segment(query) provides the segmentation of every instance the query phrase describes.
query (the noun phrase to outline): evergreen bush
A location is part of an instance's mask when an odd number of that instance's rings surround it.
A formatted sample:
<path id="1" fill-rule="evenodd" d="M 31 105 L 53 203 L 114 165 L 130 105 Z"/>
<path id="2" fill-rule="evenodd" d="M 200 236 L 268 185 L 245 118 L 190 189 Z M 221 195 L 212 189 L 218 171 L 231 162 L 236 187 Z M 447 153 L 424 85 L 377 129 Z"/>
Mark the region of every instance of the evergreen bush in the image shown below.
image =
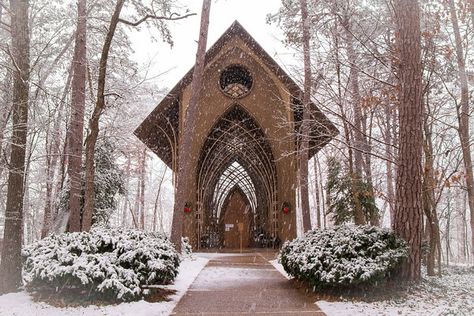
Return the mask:
<path id="1" fill-rule="evenodd" d="M 307 232 L 304 236 L 284 244 L 280 253 L 280 260 L 286 272 L 296 278 L 317 287 L 342 286 L 373 283 L 388 278 L 393 271 L 397 268 L 401 260 L 407 256 L 408 250 L 405 242 L 397 237 L 390 231 L 376 227 L 366 226 L 351 226 L 344 225 L 324 230 L 314 230 Z"/>
<path id="2" fill-rule="evenodd" d="M 181 238 L 182 244 L 181 242 L 182 254 L 183 256 L 188 257 L 192 256 L 192 251 L 193 253 L 192 247 L 191 245 L 188 237 L 183 237 Z"/>
<path id="3" fill-rule="evenodd" d="M 353 196 L 358 195 L 359 202 L 367 222 L 379 216 L 379 210 L 376 204 L 372 186 L 367 182 L 361 179 L 355 180 L 351 178 L 350 173 L 335 157 L 329 157 L 328 162 L 328 171 L 326 188 L 328 201 L 328 209 L 327 213 L 331 215 L 332 219 L 336 225 L 353 222 L 354 218 L 354 213 L 356 202 Z"/>
<path id="4" fill-rule="evenodd" d="M 68 233 L 50 236 L 25 247 L 22 253 L 24 260 L 23 270 L 26 287 L 29 291 L 42 290 L 54 291 L 71 290 L 95 299 L 130 301 L 140 299 L 143 293 L 143 285 L 167 284 L 173 281 L 177 275 L 180 261 L 178 254 L 173 245 L 165 236 L 134 230 L 125 230 L 97 228 L 90 232 Z"/>

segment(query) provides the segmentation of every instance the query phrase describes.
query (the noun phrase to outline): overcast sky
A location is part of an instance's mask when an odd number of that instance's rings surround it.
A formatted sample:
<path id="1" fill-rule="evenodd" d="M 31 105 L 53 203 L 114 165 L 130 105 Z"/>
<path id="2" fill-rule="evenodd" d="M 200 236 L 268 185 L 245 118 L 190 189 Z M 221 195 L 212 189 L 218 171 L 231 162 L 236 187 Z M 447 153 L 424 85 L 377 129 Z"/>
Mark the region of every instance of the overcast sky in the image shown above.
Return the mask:
<path id="1" fill-rule="evenodd" d="M 142 66 L 151 62 L 151 76 L 166 72 L 168 72 L 156 79 L 158 85 L 171 89 L 194 64 L 198 38 L 202 0 L 181 0 L 180 3 L 189 8 L 191 12 L 197 13 L 197 15 L 184 20 L 169 23 L 174 42 L 173 49 L 161 42 L 156 43 L 150 42 L 149 29 L 143 28 L 138 32 L 133 32 L 132 42 L 135 52 L 134 57 Z M 281 42 L 284 38 L 282 32 L 274 25 L 267 25 L 266 20 L 266 14 L 277 12 L 282 0 L 212 0 L 207 48 L 211 46 L 235 20 L 239 21 L 243 26 L 284 69 L 294 63 L 294 57 L 292 52 L 284 47 Z"/>

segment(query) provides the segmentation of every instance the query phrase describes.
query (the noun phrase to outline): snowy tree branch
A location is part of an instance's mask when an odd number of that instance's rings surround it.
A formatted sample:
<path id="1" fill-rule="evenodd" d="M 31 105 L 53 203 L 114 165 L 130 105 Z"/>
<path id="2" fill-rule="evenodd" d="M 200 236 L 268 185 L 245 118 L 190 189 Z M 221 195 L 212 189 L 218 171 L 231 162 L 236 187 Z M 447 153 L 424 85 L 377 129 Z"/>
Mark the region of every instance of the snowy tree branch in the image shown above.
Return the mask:
<path id="1" fill-rule="evenodd" d="M 192 16 L 196 15 L 196 13 L 190 13 L 182 16 L 177 13 L 172 13 L 169 17 L 163 16 L 157 16 L 148 14 L 141 19 L 135 22 L 128 21 L 121 18 L 120 17 L 119 22 L 132 26 L 137 26 L 149 19 L 160 20 L 165 20 L 172 21 L 184 19 L 189 17 Z"/>

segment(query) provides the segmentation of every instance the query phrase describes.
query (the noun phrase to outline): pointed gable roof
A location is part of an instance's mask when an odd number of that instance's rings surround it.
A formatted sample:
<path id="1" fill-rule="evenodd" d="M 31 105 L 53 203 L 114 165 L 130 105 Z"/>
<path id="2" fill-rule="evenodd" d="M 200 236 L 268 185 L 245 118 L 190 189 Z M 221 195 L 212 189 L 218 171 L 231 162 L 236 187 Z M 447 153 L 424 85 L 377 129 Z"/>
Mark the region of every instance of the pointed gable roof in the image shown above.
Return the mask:
<path id="1" fill-rule="evenodd" d="M 179 132 L 179 97 L 184 89 L 191 83 L 194 69 L 193 66 L 185 75 L 171 90 L 168 94 L 137 128 L 133 133 L 154 152 L 172 169 L 173 158 L 177 153 L 176 149 Z M 262 47 L 244 28 L 240 23 L 236 20 L 223 34 L 206 53 L 205 58 L 205 65 L 212 61 L 228 41 L 235 37 L 239 37 L 264 63 L 277 77 L 284 85 L 297 103 L 302 104 L 298 101 L 302 98 L 303 92 L 299 86 L 293 80 Z M 339 132 L 336 128 L 318 108 L 312 102 L 311 107 L 311 114 L 317 126 L 313 126 L 311 132 L 311 143 L 310 157 L 312 157 L 316 152 L 330 141 Z M 298 115 L 295 110 L 295 120 L 297 120 Z"/>

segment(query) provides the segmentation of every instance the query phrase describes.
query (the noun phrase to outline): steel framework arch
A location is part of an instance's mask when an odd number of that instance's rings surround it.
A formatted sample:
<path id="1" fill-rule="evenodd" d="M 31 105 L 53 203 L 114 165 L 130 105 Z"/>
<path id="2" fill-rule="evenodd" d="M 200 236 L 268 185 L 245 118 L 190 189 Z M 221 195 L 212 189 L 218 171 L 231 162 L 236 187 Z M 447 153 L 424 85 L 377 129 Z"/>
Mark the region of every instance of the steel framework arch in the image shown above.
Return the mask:
<path id="1" fill-rule="evenodd" d="M 264 132 L 257 122 L 245 108 L 238 104 L 234 104 L 231 108 L 220 117 L 209 132 L 200 153 L 197 172 L 197 238 L 201 241 L 203 236 L 207 236 L 211 241 L 209 246 L 218 247 L 222 236 L 221 226 L 222 210 L 226 200 L 236 187 L 243 192 L 250 204 L 253 216 L 252 222 L 254 234 L 265 232 L 274 237 L 276 236 L 276 225 L 273 221 L 277 206 L 277 188 L 276 169 L 272 149 Z"/>

